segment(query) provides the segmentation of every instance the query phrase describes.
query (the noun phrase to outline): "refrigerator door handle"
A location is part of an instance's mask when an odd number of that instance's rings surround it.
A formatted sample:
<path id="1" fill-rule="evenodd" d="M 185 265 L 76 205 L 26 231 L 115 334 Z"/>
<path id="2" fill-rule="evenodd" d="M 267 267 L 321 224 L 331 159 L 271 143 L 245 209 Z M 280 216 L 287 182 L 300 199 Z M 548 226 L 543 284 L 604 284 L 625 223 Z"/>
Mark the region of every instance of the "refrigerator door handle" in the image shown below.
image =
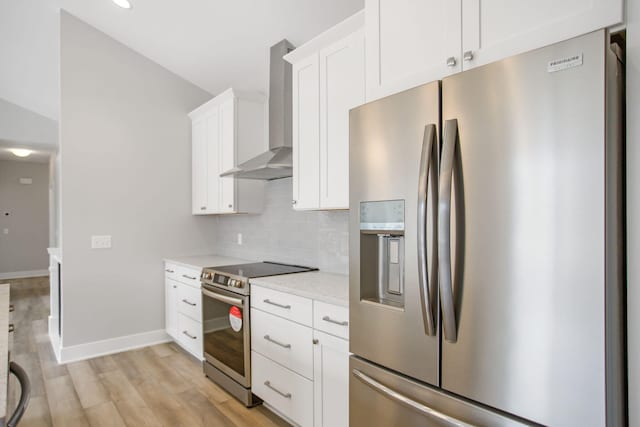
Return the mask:
<path id="1" fill-rule="evenodd" d="M 417 242 L 419 289 L 421 296 L 422 313 L 424 323 L 425 333 L 430 336 L 435 336 L 435 325 L 430 298 L 430 294 L 428 274 L 428 266 L 426 249 L 427 205 L 428 183 L 431 164 L 433 160 L 433 151 L 435 150 L 436 132 L 436 127 L 433 123 L 425 126 L 421 154 L 418 193 L 418 204 L 417 227 L 418 231 Z"/>
<path id="2" fill-rule="evenodd" d="M 355 377 L 366 385 L 379 392 L 387 397 L 424 415 L 425 416 L 438 421 L 443 424 L 452 427 L 473 427 L 472 425 L 456 419 L 416 401 L 388 387 L 356 369 L 352 369 L 352 373 Z"/>
<path id="3" fill-rule="evenodd" d="M 443 134 L 443 148 L 441 164 L 441 175 L 439 184 L 438 207 L 438 258 L 439 286 L 443 319 L 444 335 L 447 342 L 457 342 L 457 330 L 452 287 L 451 252 L 451 233 L 450 229 L 451 215 L 451 195 L 456 141 L 458 137 L 458 124 L 456 119 L 445 120 Z"/>

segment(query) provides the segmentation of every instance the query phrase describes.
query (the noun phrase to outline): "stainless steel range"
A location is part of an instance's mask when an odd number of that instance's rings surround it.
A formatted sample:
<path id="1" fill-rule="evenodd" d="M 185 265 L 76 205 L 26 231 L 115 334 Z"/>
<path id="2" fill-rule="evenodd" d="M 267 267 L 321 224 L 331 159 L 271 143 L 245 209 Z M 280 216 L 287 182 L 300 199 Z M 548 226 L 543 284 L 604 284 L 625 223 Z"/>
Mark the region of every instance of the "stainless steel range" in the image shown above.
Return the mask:
<path id="1" fill-rule="evenodd" d="M 251 373 L 250 296 L 250 281 L 255 278 L 312 271 L 317 269 L 308 267 L 269 262 L 254 263 L 204 268 L 201 277 L 203 304 L 203 342 L 205 359 L 203 363 L 204 372 L 209 378 L 232 394 L 247 406 L 254 406 L 262 401 L 251 393 Z"/>

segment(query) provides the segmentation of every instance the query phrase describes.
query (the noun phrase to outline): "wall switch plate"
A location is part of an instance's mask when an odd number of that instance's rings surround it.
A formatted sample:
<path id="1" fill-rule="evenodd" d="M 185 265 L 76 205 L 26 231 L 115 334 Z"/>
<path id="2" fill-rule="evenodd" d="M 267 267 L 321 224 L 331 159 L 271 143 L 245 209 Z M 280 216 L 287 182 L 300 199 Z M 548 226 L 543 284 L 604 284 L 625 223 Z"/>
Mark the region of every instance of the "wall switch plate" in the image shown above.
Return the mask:
<path id="1" fill-rule="evenodd" d="M 31 178 L 19 178 L 19 182 L 20 184 L 29 185 L 33 183 L 33 179 Z"/>
<path id="2" fill-rule="evenodd" d="M 91 236 L 91 248 L 94 249 L 107 249 L 111 248 L 111 236 L 109 235 L 104 235 L 100 236 Z"/>
<path id="3" fill-rule="evenodd" d="M 8 233 L 9 235 L 9 230 L 8 228 L 4 228 L 3 230 L 3 234 L 7 235 Z"/>
<path id="4" fill-rule="evenodd" d="M 243 243 L 243 237 L 242 233 L 237 233 L 237 243 L 238 245 L 242 245 Z"/>

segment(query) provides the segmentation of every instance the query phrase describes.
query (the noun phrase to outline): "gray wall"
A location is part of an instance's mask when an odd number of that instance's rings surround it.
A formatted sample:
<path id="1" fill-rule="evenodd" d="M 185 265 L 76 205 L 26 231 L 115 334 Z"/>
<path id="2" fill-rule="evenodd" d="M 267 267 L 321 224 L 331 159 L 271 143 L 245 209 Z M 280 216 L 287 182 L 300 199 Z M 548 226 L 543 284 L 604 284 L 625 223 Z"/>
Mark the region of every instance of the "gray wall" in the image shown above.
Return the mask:
<path id="1" fill-rule="evenodd" d="M 0 160 L 0 273 L 7 273 L 40 270 L 46 270 L 48 266 L 48 257 L 46 249 L 49 242 L 48 205 L 49 172 L 47 163 L 35 163 L 23 161 L 14 161 Z M 19 178 L 32 178 L 33 183 L 29 185 L 19 184 Z M 9 229 L 9 234 L 2 233 L 5 228 Z M 10 216 L 5 216 L 5 212 L 9 212 Z"/>
<path id="2" fill-rule="evenodd" d="M 312 211 L 297 212 L 292 209 L 292 182 L 290 178 L 268 182 L 266 187 L 265 208 L 261 215 L 221 216 L 217 217 L 216 234 L 216 251 L 222 254 L 259 260 L 268 260 L 314 266 L 326 271 L 347 274 L 348 270 L 348 211 L 330 211 L 326 212 Z M 243 245 L 237 245 L 237 233 L 243 233 Z"/>
<path id="3" fill-rule="evenodd" d="M 626 66 L 627 88 L 627 180 L 628 252 L 628 342 L 629 380 L 629 413 L 631 426 L 640 426 L 640 122 L 638 118 L 640 114 L 640 2 L 634 0 L 627 2 L 627 49 Z"/>
<path id="4" fill-rule="evenodd" d="M 213 219 L 191 216 L 191 125 L 187 113 L 209 99 L 210 95 L 63 11 L 61 17 L 61 224 L 63 315 L 63 347 L 154 330 L 164 329 L 164 286 L 162 258 L 166 256 L 212 252 Z M 94 250 L 90 249 L 90 236 L 112 235 L 112 249 Z"/>

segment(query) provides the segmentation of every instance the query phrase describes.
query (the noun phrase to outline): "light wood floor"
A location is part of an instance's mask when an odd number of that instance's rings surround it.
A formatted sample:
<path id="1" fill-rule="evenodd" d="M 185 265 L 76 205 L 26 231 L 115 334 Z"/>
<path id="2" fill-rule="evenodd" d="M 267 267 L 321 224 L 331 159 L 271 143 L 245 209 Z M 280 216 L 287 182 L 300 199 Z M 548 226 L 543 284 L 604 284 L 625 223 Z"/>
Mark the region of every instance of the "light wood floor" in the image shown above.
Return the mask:
<path id="1" fill-rule="evenodd" d="M 49 285 L 47 277 L 4 281 L 11 283 L 11 299 L 15 307 L 13 321 L 15 328 L 12 358 L 28 372 L 32 385 L 32 398 L 20 427 L 37 426 L 59 426 L 63 427 L 86 426 L 252 426 L 285 426 L 289 425 L 263 407 L 248 409 L 204 376 L 199 362 L 179 349 L 175 344 L 164 344 L 60 366 L 56 362 L 48 339 L 47 320 L 49 312 Z M 19 389 L 12 381 L 14 402 Z"/>

